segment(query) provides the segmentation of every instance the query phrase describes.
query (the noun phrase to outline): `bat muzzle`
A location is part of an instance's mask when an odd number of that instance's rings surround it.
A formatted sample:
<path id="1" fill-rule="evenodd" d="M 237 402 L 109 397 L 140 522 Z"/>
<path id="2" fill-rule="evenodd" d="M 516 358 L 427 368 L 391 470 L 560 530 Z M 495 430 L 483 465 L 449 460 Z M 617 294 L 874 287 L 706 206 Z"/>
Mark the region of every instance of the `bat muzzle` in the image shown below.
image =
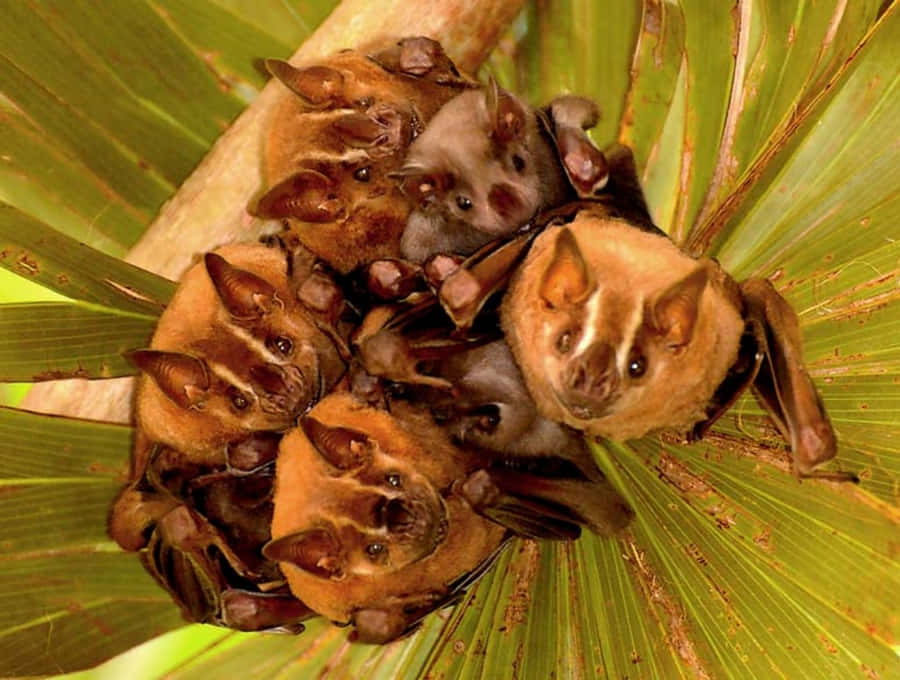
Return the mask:
<path id="1" fill-rule="evenodd" d="M 271 415 L 293 417 L 302 413 L 308 409 L 314 396 L 308 386 L 302 374 L 298 368 L 291 365 L 285 366 L 270 363 L 250 368 L 250 376 L 255 390 L 259 398 L 260 406 L 263 412 Z"/>
<path id="2" fill-rule="evenodd" d="M 620 382 L 615 360 L 615 349 L 608 343 L 596 342 L 583 352 L 570 360 L 563 371 L 562 380 L 562 389 L 558 396 L 567 410 L 578 419 L 588 420 L 606 416 L 619 397 Z"/>

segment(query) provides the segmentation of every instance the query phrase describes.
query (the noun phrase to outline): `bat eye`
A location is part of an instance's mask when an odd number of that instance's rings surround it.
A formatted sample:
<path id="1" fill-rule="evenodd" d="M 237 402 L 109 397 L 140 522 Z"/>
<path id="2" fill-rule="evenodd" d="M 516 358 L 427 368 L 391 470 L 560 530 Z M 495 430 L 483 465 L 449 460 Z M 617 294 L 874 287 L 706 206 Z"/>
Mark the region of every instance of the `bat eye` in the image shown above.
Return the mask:
<path id="1" fill-rule="evenodd" d="M 367 545 L 365 549 L 366 554 L 374 561 L 381 559 L 386 552 L 385 545 L 380 543 L 372 543 Z"/>
<path id="2" fill-rule="evenodd" d="M 628 365 L 628 373 L 631 378 L 639 378 L 645 374 L 647 361 L 643 355 L 638 355 L 631 358 Z"/>
<path id="3" fill-rule="evenodd" d="M 568 353 L 571 349 L 572 335 L 570 331 L 564 331 L 557 339 L 556 344 L 556 348 L 559 353 L 564 354 Z"/>
<path id="4" fill-rule="evenodd" d="M 370 182 L 370 168 L 366 166 L 357 169 L 353 174 L 354 179 L 360 182 Z"/>
<path id="5" fill-rule="evenodd" d="M 286 336 L 278 336 L 269 340 L 269 348 L 276 351 L 284 356 L 288 356 L 292 353 L 294 345 L 292 340 Z"/>
<path id="6" fill-rule="evenodd" d="M 456 198 L 456 202 L 459 208 L 464 211 L 467 211 L 471 209 L 473 205 L 471 199 L 467 197 L 459 194 Z"/>
<path id="7" fill-rule="evenodd" d="M 249 400 L 239 391 L 235 390 L 230 395 L 230 399 L 233 406 L 236 410 L 241 411 L 245 410 L 250 404 Z"/>
<path id="8" fill-rule="evenodd" d="M 515 170 L 520 173 L 524 171 L 525 167 L 525 161 L 520 155 L 514 154 L 512 158 L 513 165 Z"/>
<path id="9" fill-rule="evenodd" d="M 401 476 L 397 473 L 389 473 L 385 478 L 386 482 L 393 488 L 400 488 L 402 483 L 401 480 Z"/>

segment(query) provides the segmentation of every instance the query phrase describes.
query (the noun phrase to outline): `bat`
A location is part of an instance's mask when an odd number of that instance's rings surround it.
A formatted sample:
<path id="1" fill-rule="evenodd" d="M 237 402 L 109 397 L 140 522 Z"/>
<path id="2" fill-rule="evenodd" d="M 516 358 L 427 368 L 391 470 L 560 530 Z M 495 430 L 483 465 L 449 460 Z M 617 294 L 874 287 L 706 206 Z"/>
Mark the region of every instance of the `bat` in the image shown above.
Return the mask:
<path id="1" fill-rule="evenodd" d="M 248 209 L 255 216 L 282 221 L 292 239 L 307 248 L 343 275 L 374 259 L 399 256 L 399 241 L 411 206 L 390 174 L 400 168 L 411 141 L 445 102 L 476 83 L 458 72 L 438 42 L 423 37 L 409 37 L 385 46 L 342 51 L 318 62 L 296 66 L 282 60 L 268 59 L 265 63 L 270 73 L 290 91 L 273 109 L 265 142 L 263 163 L 268 184 Z"/>
<path id="2" fill-rule="evenodd" d="M 420 263 L 437 252 L 469 254 L 497 237 L 512 235 L 541 209 L 560 204 L 571 196 L 571 187 L 559 159 L 552 135 L 540 113 L 492 82 L 485 88 L 463 92 L 445 104 L 411 145 L 403 166 L 395 175 L 400 178 L 403 190 L 414 204 L 400 242 L 402 257 Z"/>
<path id="3" fill-rule="evenodd" d="M 336 315 L 331 306 L 340 303 L 336 285 L 329 296 L 327 281 L 319 271 L 302 267 L 296 257 L 289 262 L 284 252 L 258 244 L 230 245 L 208 254 L 184 275 L 170 304 L 161 317 L 149 348 L 132 352 L 129 357 L 141 371 L 136 398 L 136 419 L 140 441 L 163 444 L 209 465 L 221 463 L 225 444 L 258 430 L 284 431 L 343 375 L 345 368 L 339 344 L 321 327 Z M 139 477 L 145 463 L 147 447 L 136 453 L 134 477 Z"/>
<path id="4" fill-rule="evenodd" d="M 280 436 L 275 433 L 259 432 L 225 446 L 225 464 L 210 466 L 185 453 L 162 446 L 153 446 L 142 475 L 124 488 L 113 504 L 109 524 L 109 534 L 124 550 L 137 551 L 146 569 L 180 607 L 187 621 L 217 624 L 235 629 L 298 633 L 303 630 L 303 622 L 315 613 L 289 593 L 276 566 L 263 558 L 259 549 L 270 539 L 271 502 L 275 457 Z"/>
<path id="5" fill-rule="evenodd" d="M 340 624 L 354 623 L 359 641 L 384 643 L 405 633 L 423 614 L 443 604 L 454 594 L 453 584 L 478 569 L 498 551 L 506 530 L 475 513 L 456 482 L 466 479 L 473 465 L 472 458 L 449 442 L 427 417 L 410 410 L 401 417 L 363 404 L 348 393 L 333 393 L 318 403 L 282 441 L 278 453 L 271 541 L 262 548 L 263 555 L 279 564 L 294 596 L 318 613 Z"/>
<path id="6" fill-rule="evenodd" d="M 570 223 L 551 227 L 537 237 L 527 257 L 513 279 L 500 311 L 505 335 L 536 404 L 543 415 L 592 435 L 623 441 L 661 430 L 689 431 L 693 437 L 701 436 L 747 386 L 751 387 L 791 446 L 795 472 L 804 476 L 835 455 L 836 441 L 828 416 L 803 363 L 801 339 L 796 314 L 768 281 L 754 278 L 739 284 L 711 258 L 693 259 L 653 227 L 648 214 L 636 222 L 623 217 L 615 205 L 597 203 L 577 213 Z"/>

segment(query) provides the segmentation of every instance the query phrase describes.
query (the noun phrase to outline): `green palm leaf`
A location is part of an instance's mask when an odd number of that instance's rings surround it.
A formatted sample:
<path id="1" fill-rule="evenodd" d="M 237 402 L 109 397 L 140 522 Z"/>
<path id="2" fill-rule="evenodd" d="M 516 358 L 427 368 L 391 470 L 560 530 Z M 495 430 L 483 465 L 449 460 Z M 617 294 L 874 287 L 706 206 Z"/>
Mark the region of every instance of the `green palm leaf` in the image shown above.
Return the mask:
<path id="1" fill-rule="evenodd" d="M 516 541 L 456 608 L 429 617 L 417 635 L 384 647 L 348 645 L 345 632 L 317 620 L 296 638 L 246 634 L 199 626 L 184 627 L 85 675 L 133 676 L 147 657 L 162 660 L 141 677 L 295 677 L 594 678 L 900 677 L 897 542 L 900 520 L 900 328 L 898 158 L 900 18 L 895 2 L 595 2 L 528 2 L 487 63 L 498 79 L 541 103 L 561 90 L 581 91 L 601 101 L 604 117 L 593 135 L 600 145 L 617 139 L 634 147 L 654 216 L 686 248 L 715 255 L 736 277 L 769 276 L 801 315 L 807 359 L 841 440 L 836 467 L 859 472 L 859 487 L 792 478 L 784 444 L 755 402 L 743 398 L 703 442 L 687 447 L 666 437 L 596 447 L 598 461 L 636 509 L 636 521 L 618 541 L 587 536 L 572 545 Z M 85 371 L 91 378 L 127 374 L 120 350 L 142 344 L 172 285 L 119 261 L 232 118 L 253 98 L 263 81 L 252 59 L 288 55 L 328 13 L 334 3 L 132 0 L 98 9 L 87 2 L 10 3 L 0 34 L 0 201 L 0 264 L 70 298 L 53 304 L 0 306 L 0 379 L 15 380 Z M 105 515 L 127 465 L 129 428 L 4 410 L 0 411 L 0 602 L 0 676 L 45 674 L 85 668 L 180 624 L 178 611 L 131 556 L 120 552 L 105 535 Z M 449 30 L 447 44 L 465 38 Z"/>

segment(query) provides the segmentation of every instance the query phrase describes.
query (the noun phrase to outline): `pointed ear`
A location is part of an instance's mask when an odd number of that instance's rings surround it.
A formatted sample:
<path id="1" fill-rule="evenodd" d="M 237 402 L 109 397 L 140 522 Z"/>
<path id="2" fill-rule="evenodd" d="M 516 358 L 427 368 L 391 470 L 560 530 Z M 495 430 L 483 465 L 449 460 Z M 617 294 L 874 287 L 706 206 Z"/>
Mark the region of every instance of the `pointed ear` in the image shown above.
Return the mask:
<path id="1" fill-rule="evenodd" d="M 343 427 L 332 427 L 324 424 L 310 416 L 304 416 L 300 422 L 301 426 L 308 439 L 321 455 L 334 467 L 340 470 L 348 470 L 360 467 L 368 461 L 370 453 L 370 441 L 367 435 L 359 431 Z"/>
<path id="2" fill-rule="evenodd" d="M 323 578 L 342 579 L 346 559 L 338 539 L 331 527 L 320 527 L 287 535 L 270 541 L 263 546 L 262 555 L 271 561 L 291 563 L 312 574 Z"/>
<path id="3" fill-rule="evenodd" d="M 418 165 L 405 166 L 399 170 L 389 174 L 391 178 L 399 180 L 399 184 L 402 191 L 410 200 L 419 203 L 434 197 L 442 196 L 448 189 L 452 188 L 454 182 L 452 173 L 423 167 Z"/>
<path id="4" fill-rule="evenodd" d="M 268 71 L 283 84 L 302 99 L 306 105 L 316 108 L 322 108 L 339 98 L 342 93 L 344 79 L 341 73 L 329 67 L 320 65 L 298 68 L 285 61 L 278 59 L 266 59 L 264 63 Z"/>
<path id="5" fill-rule="evenodd" d="M 206 365 L 202 360 L 180 353 L 146 349 L 132 352 L 128 355 L 129 360 L 142 371 L 151 377 L 166 396 L 180 407 L 187 408 L 199 406 L 206 396 L 210 383 Z"/>
<path id="6" fill-rule="evenodd" d="M 740 284 L 749 316 L 764 328 L 765 358 L 753 386 L 754 393 L 769 413 L 779 430 L 791 446 L 795 471 L 802 475 L 810 473 L 816 466 L 834 457 L 836 452 L 836 438 L 820 397 L 803 364 L 801 338 L 798 320 L 790 305 L 779 295 L 770 282 L 764 279 L 751 279 Z"/>
<path id="7" fill-rule="evenodd" d="M 573 233 L 567 228 L 563 228 L 555 243 L 553 258 L 542 276 L 538 292 L 541 298 L 552 308 L 559 308 L 580 303 L 588 297 L 595 287 L 593 274 L 584 258 Z"/>
<path id="8" fill-rule="evenodd" d="M 649 303 L 648 315 L 647 319 L 652 332 L 660 336 L 665 346 L 671 350 L 678 351 L 691 341 L 699 311 L 700 300 L 708 281 L 708 270 L 706 264 L 701 264 L 695 270 L 669 287 Z"/>
<path id="9" fill-rule="evenodd" d="M 332 180 L 322 173 L 304 168 L 271 188 L 252 205 L 247 210 L 255 216 L 268 219 L 294 218 L 308 222 L 321 223 L 333 221 L 343 214 L 344 206 L 334 189 Z"/>
<path id="10" fill-rule="evenodd" d="M 526 131 L 526 109 L 512 94 L 499 88 L 495 80 L 491 78 L 485 92 L 485 103 L 489 120 L 492 126 L 491 136 L 498 144 L 507 144 L 513 141 L 522 139 Z"/>
<path id="11" fill-rule="evenodd" d="M 234 267 L 218 254 L 209 251 L 203 258 L 207 271 L 221 301 L 231 315 L 238 318 L 250 318 L 259 317 L 271 311 L 280 301 L 273 286 L 260 277 L 250 272 Z"/>

